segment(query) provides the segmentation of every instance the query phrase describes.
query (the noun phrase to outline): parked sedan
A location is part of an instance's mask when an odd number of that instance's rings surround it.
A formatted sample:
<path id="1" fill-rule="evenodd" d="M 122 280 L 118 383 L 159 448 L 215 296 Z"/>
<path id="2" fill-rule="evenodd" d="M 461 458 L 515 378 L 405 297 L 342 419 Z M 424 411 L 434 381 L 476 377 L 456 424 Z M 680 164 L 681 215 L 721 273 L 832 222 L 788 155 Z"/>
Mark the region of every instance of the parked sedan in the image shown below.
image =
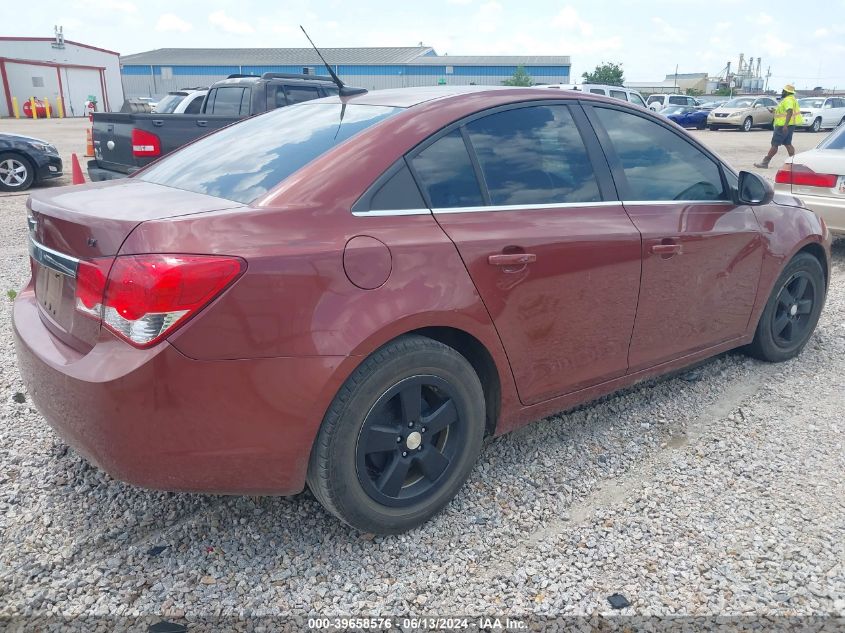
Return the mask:
<path id="1" fill-rule="evenodd" d="M 62 162 L 55 147 L 46 141 L 31 137 L 13 134 L 0 133 L 0 191 L 13 192 L 26 190 L 34 184 L 45 180 L 62 176 Z"/>
<path id="2" fill-rule="evenodd" d="M 687 128 L 706 129 L 708 113 L 697 108 L 686 106 L 671 106 L 660 111 L 660 114 L 675 122 L 682 127 Z"/>
<path id="3" fill-rule="evenodd" d="M 776 175 L 775 190 L 791 193 L 798 197 L 811 209 L 823 218 L 832 232 L 845 237 L 845 125 L 841 125 L 818 145 L 815 149 L 797 154 L 788 159 Z"/>
<path id="4" fill-rule="evenodd" d="M 729 100 L 709 113 L 707 121 L 711 130 L 716 130 L 725 127 L 734 127 L 746 132 L 750 131 L 754 127 L 769 127 L 773 124 L 774 116 L 774 110 L 777 104 L 773 98 L 764 96 L 757 97 L 749 96 L 744 96 Z"/>
<path id="5" fill-rule="evenodd" d="M 305 102 L 242 121 L 184 147 L 125 179 L 39 192 L 28 201 L 32 278 L 13 303 L 17 359 L 28 391 L 47 421 L 80 453 L 119 479 L 150 488 L 244 494 L 295 494 L 308 485 L 326 509 L 363 532 L 396 533 L 419 525 L 445 506 L 468 478 L 486 435 L 500 435 L 536 419 L 740 346 L 767 362 L 797 356 L 811 336 L 823 307 L 830 267 L 830 237 L 818 218 L 790 195 L 779 195 L 757 174 L 735 172 L 702 144 L 658 115 L 619 100 L 573 91 L 449 86 L 392 90 Z"/>
<path id="6" fill-rule="evenodd" d="M 845 97 L 837 97 L 819 98 L 813 97 L 798 100 L 803 122 L 800 126 L 814 132 L 818 132 L 822 129 L 833 128 L 845 124 Z"/>

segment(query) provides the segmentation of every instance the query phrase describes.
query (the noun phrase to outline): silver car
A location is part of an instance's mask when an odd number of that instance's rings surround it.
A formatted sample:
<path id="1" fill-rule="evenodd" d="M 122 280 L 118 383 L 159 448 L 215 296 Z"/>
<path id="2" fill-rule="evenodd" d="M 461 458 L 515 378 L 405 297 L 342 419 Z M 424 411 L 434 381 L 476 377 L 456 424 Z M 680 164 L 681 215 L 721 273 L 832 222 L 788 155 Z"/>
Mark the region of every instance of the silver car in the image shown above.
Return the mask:
<path id="1" fill-rule="evenodd" d="M 774 110 L 777 104 L 773 98 L 766 96 L 742 96 L 731 99 L 710 112 L 707 119 L 708 127 L 713 130 L 725 127 L 735 127 L 747 132 L 754 127 L 772 127 L 774 116 Z"/>
<path id="2" fill-rule="evenodd" d="M 845 125 L 841 125 L 818 145 L 815 149 L 797 154 L 788 160 L 776 174 L 775 183 L 775 190 L 793 194 L 802 200 L 807 207 L 811 209 L 825 221 L 831 232 L 839 236 L 845 236 Z"/>

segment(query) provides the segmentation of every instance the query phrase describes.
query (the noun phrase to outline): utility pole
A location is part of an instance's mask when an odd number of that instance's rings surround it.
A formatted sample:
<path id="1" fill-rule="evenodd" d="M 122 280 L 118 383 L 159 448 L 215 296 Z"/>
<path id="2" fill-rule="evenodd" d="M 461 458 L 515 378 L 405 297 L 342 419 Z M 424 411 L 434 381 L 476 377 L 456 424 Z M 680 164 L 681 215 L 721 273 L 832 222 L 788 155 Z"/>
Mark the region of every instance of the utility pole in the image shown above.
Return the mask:
<path id="1" fill-rule="evenodd" d="M 675 74 L 674 79 L 675 88 L 680 92 L 680 88 L 678 85 L 678 64 L 676 64 Z"/>

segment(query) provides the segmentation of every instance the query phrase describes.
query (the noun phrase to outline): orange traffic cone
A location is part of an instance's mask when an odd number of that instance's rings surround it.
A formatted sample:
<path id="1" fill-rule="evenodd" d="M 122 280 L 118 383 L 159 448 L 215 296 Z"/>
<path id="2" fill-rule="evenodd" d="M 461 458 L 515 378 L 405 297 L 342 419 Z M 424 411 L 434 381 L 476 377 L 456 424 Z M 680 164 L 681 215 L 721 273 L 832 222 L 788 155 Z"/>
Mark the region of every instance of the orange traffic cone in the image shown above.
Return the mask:
<path id="1" fill-rule="evenodd" d="M 86 152 L 85 157 L 94 157 L 94 149 L 92 129 L 88 128 L 86 131 Z"/>
<path id="2" fill-rule="evenodd" d="M 77 155 L 74 152 L 71 156 L 72 161 L 72 185 L 85 184 L 86 181 Z"/>

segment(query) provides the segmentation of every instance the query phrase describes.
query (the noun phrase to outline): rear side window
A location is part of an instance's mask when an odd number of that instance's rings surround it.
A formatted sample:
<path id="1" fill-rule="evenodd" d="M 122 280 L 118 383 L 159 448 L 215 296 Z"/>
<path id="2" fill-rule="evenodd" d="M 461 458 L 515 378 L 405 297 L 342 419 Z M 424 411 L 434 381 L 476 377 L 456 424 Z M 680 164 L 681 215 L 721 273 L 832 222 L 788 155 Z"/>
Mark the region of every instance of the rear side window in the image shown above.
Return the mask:
<path id="1" fill-rule="evenodd" d="M 295 104 L 310 100 L 316 99 L 320 97 L 319 91 L 317 87 L 309 86 L 285 86 L 285 90 L 287 98 L 289 104 Z"/>
<path id="2" fill-rule="evenodd" d="M 593 88 L 589 90 L 589 92 L 594 94 L 605 95 L 606 93 L 604 89 L 594 88 Z"/>
<path id="3" fill-rule="evenodd" d="M 477 156 L 493 205 L 521 205 L 597 201 L 601 199 L 597 181 L 582 138 L 568 108 L 561 106 L 536 106 L 511 109 L 474 120 L 466 125 L 469 138 Z"/>
<path id="4" fill-rule="evenodd" d="M 241 113 L 241 104 L 247 89 L 240 87 L 233 87 L 221 87 L 213 90 L 213 101 L 210 100 L 210 107 L 206 109 L 209 114 L 233 116 L 239 116 Z"/>
<path id="5" fill-rule="evenodd" d="M 205 96 L 203 95 L 194 96 L 188 105 L 185 109 L 185 114 L 195 114 L 199 113 Z"/>
<path id="6" fill-rule="evenodd" d="M 674 97 L 669 97 L 669 102 L 670 104 L 679 105 L 687 105 L 689 100 L 685 97 L 681 97 L 673 96 Z"/>
<path id="7" fill-rule="evenodd" d="M 280 108 L 224 128 L 170 154 L 136 176 L 141 180 L 245 203 L 251 202 L 330 149 L 361 131 L 398 112 L 401 108 L 349 104 L 344 108 L 339 104 L 304 104 L 299 106 Z"/>
<path id="8" fill-rule="evenodd" d="M 432 208 L 449 208 L 471 206 L 480 206 L 484 204 L 480 188 L 460 130 L 457 129 L 439 139 L 416 155 L 411 162 L 422 187 L 427 194 Z"/>
<path id="9" fill-rule="evenodd" d="M 648 119 L 629 113 L 602 107 L 594 107 L 601 123 L 606 130 L 623 170 L 626 182 L 621 185 L 623 199 L 633 201 L 712 200 L 727 200 L 722 183 L 720 170 L 715 162 L 693 145 L 674 132 Z"/>
<path id="10" fill-rule="evenodd" d="M 286 106 L 287 104 L 284 88 L 283 86 L 274 86 L 270 88 L 271 92 L 271 108 L 277 108 Z"/>
<path id="11" fill-rule="evenodd" d="M 610 90 L 610 96 L 624 101 L 627 101 L 627 94 L 623 91 L 614 90 Z"/>
<path id="12" fill-rule="evenodd" d="M 339 94 L 339 89 L 334 87 L 323 87 L 323 92 L 325 96 L 338 96 Z"/>
<path id="13" fill-rule="evenodd" d="M 403 164 L 401 168 L 382 185 L 372 196 L 370 200 L 368 210 L 374 211 L 379 210 L 392 210 L 425 209 L 426 205 L 408 168 Z"/>

